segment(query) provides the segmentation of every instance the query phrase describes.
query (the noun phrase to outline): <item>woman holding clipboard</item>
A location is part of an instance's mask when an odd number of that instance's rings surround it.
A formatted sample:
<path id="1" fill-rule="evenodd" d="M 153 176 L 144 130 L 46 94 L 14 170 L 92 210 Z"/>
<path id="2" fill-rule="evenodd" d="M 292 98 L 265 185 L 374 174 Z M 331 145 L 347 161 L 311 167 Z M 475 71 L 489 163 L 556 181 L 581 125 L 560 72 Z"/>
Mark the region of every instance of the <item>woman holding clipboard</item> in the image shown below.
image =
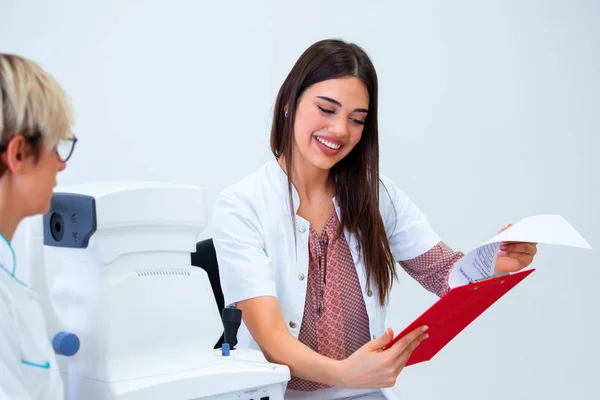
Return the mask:
<path id="1" fill-rule="evenodd" d="M 324 40 L 314 44 L 302 54 L 283 83 L 277 97 L 271 134 L 271 147 L 274 157 L 259 169 L 221 193 L 214 208 L 215 244 L 225 304 L 234 304 L 242 310 L 243 322 L 238 335 L 239 347 L 260 348 L 268 360 L 289 366 L 292 376 L 286 391 L 286 399 L 394 398 L 393 392 L 381 389 L 392 387 L 413 349 L 428 336 L 424 326 L 415 329 L 385 351 L 381 350 L 393 337 L 393 332 L 384 326 L 388 295 L 396 275 L 397 262 L 426 289 L 440 296 L 448 290 L 447 280 L 452 266 L 464 255 L 449 248 L 431 228 L 424 214 L 394 183 L 379 173 L 377 103 L 377 74 L 369 58 L 360 47 L 337 40 Z M 495 272 L 517 271 L 530 264 L 536 251 L 535 244 L 511 243 L 502 246 Z"/>

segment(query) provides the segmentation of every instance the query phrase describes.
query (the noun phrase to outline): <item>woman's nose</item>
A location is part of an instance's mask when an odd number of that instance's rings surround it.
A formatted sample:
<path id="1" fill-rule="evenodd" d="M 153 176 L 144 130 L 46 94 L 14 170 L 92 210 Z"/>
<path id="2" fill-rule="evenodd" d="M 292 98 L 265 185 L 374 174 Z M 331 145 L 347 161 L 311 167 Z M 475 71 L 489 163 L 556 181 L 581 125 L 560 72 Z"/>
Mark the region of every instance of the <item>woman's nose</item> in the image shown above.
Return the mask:
<path id="1" fill-rule="evenodd" d="M 340 116 L 340 117 L 333 120 L 329 127 L 329 131 L 339 137 L 344 137 L 348 135 L 348 122 L 346 118 Z"/>

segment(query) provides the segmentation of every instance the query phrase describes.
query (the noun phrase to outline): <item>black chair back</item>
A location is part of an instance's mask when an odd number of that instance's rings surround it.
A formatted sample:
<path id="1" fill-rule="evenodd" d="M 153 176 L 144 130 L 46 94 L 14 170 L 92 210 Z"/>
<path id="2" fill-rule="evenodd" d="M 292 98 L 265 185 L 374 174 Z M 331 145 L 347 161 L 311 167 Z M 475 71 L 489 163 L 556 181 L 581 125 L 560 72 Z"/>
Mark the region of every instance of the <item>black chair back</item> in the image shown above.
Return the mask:
<path id="1" fill-rule="evenodd" d="M 219 271 L 215 249 L 212 239 L 207 239 L 197 243 L 196 248 L 196 252 L 191 254 L 191 265 L 204 269 L 207 273 L 218 308 L 219 312 L 221 316 L 224 306 L 224 299 L 220 283 Z M 215 349 L 220 348 L 224 341 L 224 337 L 223 334 L 214 347 Z"/>

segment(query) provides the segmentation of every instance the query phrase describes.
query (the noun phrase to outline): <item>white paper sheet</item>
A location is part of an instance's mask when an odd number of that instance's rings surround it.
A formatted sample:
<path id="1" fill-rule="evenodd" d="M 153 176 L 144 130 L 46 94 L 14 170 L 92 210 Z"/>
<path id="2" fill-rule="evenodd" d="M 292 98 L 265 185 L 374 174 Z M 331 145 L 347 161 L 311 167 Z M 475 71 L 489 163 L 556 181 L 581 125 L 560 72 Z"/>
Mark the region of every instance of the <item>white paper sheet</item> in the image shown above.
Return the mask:
<path id="1" fill-rule="evenodd" d="M 592 249 L 588 243 L 565 219 L 558 215 L 538 215 L 525 218 L 468 253 L 454 266 L 449 278 L 449 284 L 451 288 L 467 284 L 476 280 L 484 279 L 492 276 L 499 248 L 502 242 L 526 242 L 575 247 L 587 249 Z"/>

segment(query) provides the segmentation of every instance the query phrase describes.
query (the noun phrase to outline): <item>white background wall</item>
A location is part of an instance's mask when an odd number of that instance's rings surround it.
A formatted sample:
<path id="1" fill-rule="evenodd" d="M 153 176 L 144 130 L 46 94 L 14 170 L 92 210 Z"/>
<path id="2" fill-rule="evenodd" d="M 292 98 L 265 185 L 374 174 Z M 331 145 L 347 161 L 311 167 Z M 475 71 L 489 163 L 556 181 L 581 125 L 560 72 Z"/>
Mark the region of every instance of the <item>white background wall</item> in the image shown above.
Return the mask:
<path id="1" fill-rule="evenodd" d="M 600 119 L 600 2 L 592 0 L 430 1 L 305 1 L 300 2 L 248 1 L 20 1 L 0 0 L 0 51 L 17 53 L 37 60 L 58 78 L 72 98 L 77 115 L 76 134 L 82 139 L 67 170 L 60 176 L 60 184 L 115 179 L 149 179 L 201 185 L 207 189 L 207 212 L 219 191 L 257 167 L 269 155 L 268 140 L 272 108 L 277 89 L 301 52 L 313 42 L 331 36 L 360 43 L 372 57 L 380 77 L 381 167 L 425 210 L 433 225 L 452 247 L 468 251 L 506 224 L 532 214 L 559 213 L 572 223 L 595 249 L 590 251 L 542 246 L 534 264 L 539 270 L 468 328 L 431 362 L 407 368 L 398 379 L 398 391 L 407 399 L 455 398 L 470 399 L 600 399 L 597 382 L 600 353 L 598 284 L 600 235 L 598 231 Z M 398 331 L 436 300 L 404 274 L 394 293 L 388 324 Z"/>

